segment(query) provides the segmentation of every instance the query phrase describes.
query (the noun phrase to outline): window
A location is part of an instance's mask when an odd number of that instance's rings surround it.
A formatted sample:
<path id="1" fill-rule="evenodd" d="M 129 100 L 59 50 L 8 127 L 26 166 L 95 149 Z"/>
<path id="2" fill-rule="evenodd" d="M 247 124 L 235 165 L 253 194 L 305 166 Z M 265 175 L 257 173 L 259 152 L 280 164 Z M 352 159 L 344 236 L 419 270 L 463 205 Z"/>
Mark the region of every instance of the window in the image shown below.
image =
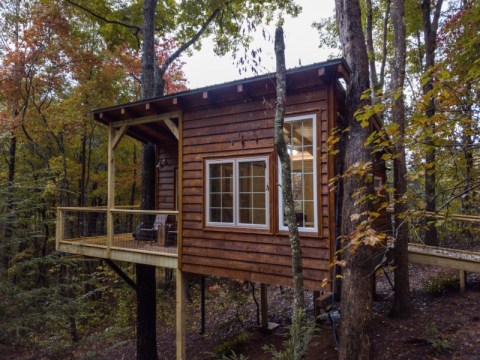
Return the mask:
<path id="1" fill-rule="evenodd" d="M 268 157 L 256 157 L 248 158 L 213 160 L 206 160 L 206 224 L 214 226 L 234 226 L 264 229 L 268 229 L 269 210 L 268 203 Z"/>
<path id="2" fill-rule="evenodd" d="M 300 231 L 309 231 L 313 232 L 317 231 L 317 201 L 316 136 L 316 115 L 308 115 L 298 117 L 286 118 L 283 131 L 288 153 L 290 154 L 292 177 L 292 187 L 297 224 Z M 287 225 L 284 219 L 283 204 L 283 200 L 280 187 L 279 192 L 279 228 L 282 230 L 287 230 Z M 281 184 L 281 169 L 279 165 L 279 178 Z"/>

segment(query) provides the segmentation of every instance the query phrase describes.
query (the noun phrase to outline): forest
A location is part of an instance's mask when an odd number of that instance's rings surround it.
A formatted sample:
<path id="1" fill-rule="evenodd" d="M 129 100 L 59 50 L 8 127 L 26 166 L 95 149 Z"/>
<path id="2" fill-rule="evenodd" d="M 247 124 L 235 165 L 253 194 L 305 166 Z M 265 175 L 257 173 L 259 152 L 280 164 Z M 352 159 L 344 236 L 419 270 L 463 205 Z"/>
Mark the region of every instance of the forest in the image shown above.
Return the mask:
<path id="1" fill-rule="evenodd" d="M 182 1 L 136 1 L 4 0 L 0 5 L 0 147 L 2 155 L 0 166 L 0 358 L 45 359 L 78 358 L 110 358 L 125 350 L 125 358 L 134 358 L 135 320 L 135 293 L 102 260 L 65 254 L 55 250 L 56 208 L 60 206 L 97 207 L 107 206 L 107 130 L 91 116 L 96 109 L 188 89 L 181 56 L 201 47 L 202 38 L 214 38 L 216 55 L 234 54 L 241 72 L 245 67 L 259 68 L 258 49 L 251 49 L 252 34 L 262 31 L 263 24 L 280 22 L 284 13 L 301 17 L 301 1 L 220 0 Z M 478 168 L 480 99 L 480 4 L 473 0 L 336 0 L 336 13 L 313 24 L 319 35 L 317 46 L 336 49 L 332 57 L 344 56 L 351 71 L 351 83 L 347 85 L 346 122 L 330 136 L 332 154 L 340 144 L 345 150 L 345 170 L 331 184 L 345 189 L 342 207 L 342 257 L 334 265 L 342 267 L 342 314 L 340 359 L 371 358 L 375 342 L 370 331 L 373 313 L 367 278 L 371 270 L 361 263 L 383 241 L 395 242 L 394 293 L 390 311 L 395 318 L 409 318 L 414 310 L 409 282 L 408 243 L 415 243 L 472 251 L 479 251 L 479 229 L 480 172 Z M 215 343 L 238 338 L 255 319 L 251 296 L 260 289 L 218 279 L 209 279 L 212 306 L 225 312 L 225 323 L 215 322 L 208 344 L 213 350 Z M 117 205 L 138 206 L 141 202 L 142 143 L 126 137 L 116 149 L 116 177 Z M 167 332 L 162 341 L 174 342 L 172 312 L 175 301 L 171 277 L 157 269 L 157 309 L 159 326 Z M 387 162 L 388 178 L 381 197 L 373 193 L 372 160 L 379 154 Z M 382 232 L 373 231 L 376 218 L 386 209 L 393 215 L 392 227 Z M 200 283 L 192 284 L 190 308 L 198 325 L 197 299 Z M 154 55 L 151 76 L 146 76 L 145 53 L 150 49 Z M 369 125 L 373 116 L 384 125 L 373 132 Z M 151 43 L 145 42 L 148 18 L 152 21 Z M 221 358 L 227 354 L 211 350 L 204 358 Z M 134 274 L 134 265 L 123 264 L 123 272 Z M 228 302 L 237 304 L 236 310 L 225 310 Z M 369 308 L 358 316 L 352 309 Z M 147 81 L 158 78 L 147 92 Z M 435 348 L 448 349 L 444 342 L 437 343 Z M 203 346 L 198 340 L 192 354 Z M 172 349 L 164 358 L 174 358 Z M 147 4 L 153 8 L 148 17 Z"/>

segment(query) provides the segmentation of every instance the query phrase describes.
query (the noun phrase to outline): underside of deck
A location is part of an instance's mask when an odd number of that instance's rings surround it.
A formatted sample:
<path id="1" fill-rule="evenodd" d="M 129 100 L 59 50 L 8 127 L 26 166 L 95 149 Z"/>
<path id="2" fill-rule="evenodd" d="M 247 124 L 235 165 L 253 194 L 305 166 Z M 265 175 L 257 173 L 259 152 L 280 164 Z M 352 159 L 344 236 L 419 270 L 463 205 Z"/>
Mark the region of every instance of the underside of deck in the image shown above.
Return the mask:
<path id="1" fill-rule="evenodd" d="M 138 241 L 133 238 L 132 234 L 116 234 L 109 249 L 106 245 L 107 241 L 107 236 L 99 236 L 76 238 L 60 241 L 58 250 L 68 253 L 93 257 L 150 265 L 168 268 L 177 268 L 177 247 L 173 247 L 161 246 L 157 241 Z"/>

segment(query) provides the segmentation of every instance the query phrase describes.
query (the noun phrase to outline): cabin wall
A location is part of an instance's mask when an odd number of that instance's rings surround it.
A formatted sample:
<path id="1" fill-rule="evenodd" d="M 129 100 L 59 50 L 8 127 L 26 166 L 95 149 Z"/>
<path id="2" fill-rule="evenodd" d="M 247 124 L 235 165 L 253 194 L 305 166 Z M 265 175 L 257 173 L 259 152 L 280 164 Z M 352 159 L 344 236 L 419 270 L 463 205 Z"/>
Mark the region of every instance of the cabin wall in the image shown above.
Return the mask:
<path id="1" fill-rule="evenodd" d="M 275 95 L 273 86 L 262 94 L 239 94 L 222 102 L 214 102 L 193 108 L 184 108 L 182 138 L 183 142 L 182 157 L 183 161 L 182 184 L 183 218 L 181 267 L 183 271 L 200 274 L 221 276 L 264 283 L 287 285 L 292 285 L 291 250 L 287 232 L 278 230 L 277 158 L 274 150 L 273 127 Z M 269 166 L 270 210 L 270 230 L 259 230 L 232 228 L 214 228 L 205 226 L 205 159 L 257 155 L 269 155 Z M 316 80 L 317 84 L 310 84 L 308 88 L 290 89 L 286 100 L 286 116 L 317 114 L 317 200 L 319 221 L 317 233 L 301 233 L 301 238 L 304 266 L 305 287 L 312 289 L 320 289 L 322 281 L 329 276 L 329 268 L 333 230 L 333 196 L 328 187 L 328 180 L 333 174 L 333 167 L 329 162 L 329 156 L 324 152 L 329 131 L 334 121 L 334 113 L 328 111 L 328 103 L 333 104 L 334 91 L 331 85 L 329 89 Z"/>
<path id="2" fill-rule="evenodd" d="M 176 178 L 175 174 L 178 168 L 178 143 L 173 141 L 165 142 L 167 141 L 157 144 L 157 165 L 163 160 L 167 163 L 163 166 L 157 166 L 157 209 L 166 210 L 176 210 L 175 202 L 176 192 L 175 182 Z"/>

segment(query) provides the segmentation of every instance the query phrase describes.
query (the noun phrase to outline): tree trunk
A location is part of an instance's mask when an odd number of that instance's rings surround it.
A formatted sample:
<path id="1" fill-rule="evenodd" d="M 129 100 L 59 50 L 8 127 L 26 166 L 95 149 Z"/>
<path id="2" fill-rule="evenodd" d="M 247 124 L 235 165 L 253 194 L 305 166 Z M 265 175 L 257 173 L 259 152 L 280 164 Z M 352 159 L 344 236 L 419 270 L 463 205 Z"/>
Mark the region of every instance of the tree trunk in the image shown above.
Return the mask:
<path id="1" fill-rule="evenodd" d="M 156 332 L 156 283 L 155 276 L 156 268 L 150 265 L 136 264 L 137 298 L 137 359 L 142 360 L 156 360 L 158 357 L 157 353 Z M 143 5 L 144 24 L 143 31 L 143 38 L 142 73 L 141 77 L 142 83 L 142 98 L 146 99 L 154 96 L 155 83 L 155 58 L 154 37 L 156 0 L 144 0 Z M 155 209 L 155 146 L 152 144 L 143 144 L 142 149 L 142 164 L 141 209 L 149 210 Z"/>
<path id="2" fill-rule="evenodd" d="M 15 190 L 15 180 L 16 158 L 17 139 L 13 131 L 10 138 L 9 150 L 8 165 L 8 182 L 7 197 L 5 202 L 6 222 L 5 226 L 3 243 L 2 250 L 2 264 L 5 270 L 7 270 L 9 266 L 10 260 L 11 239 L 13 235 L 14 214 L 13 201 L 14 194 Z"/>
<path id="3" fill-rule="evenodd" d="M 425 72 L 432 70 L 435 64 L 435 58 L 436 40 L 438 21 L 442 0 L 437 1 L 433 22 L 431 19 L 431 4 L 430 0 L 423 0 L 422 5 L 424 31 L 425 49 Z M 436 212 L 436 151 L 433 140 L 427 140 L 428 147 L 426 151 L 425 162 L 429 166 L 425 171 L 425 195 L 426 211 L 432 212 Z M 434 246 L 438 246 L 438 239 L 437 230 L 434 224 L 430 224 L 425 231 L 424 240 L 425 244 Z M 434 98 L 429 100 L 426 111 L 427 117 L 431 119 L 435 114 L 435 109 Z M 429 79 L 423 87 L 423 92 L 426 96 L 433 88 L 433 77 L 429 74 Z M 430 124 L 430 133 L 433 135 L 435 131 L 435 126 Z M 434 222 L 434 218 L 427 218 L 428 222 Z"/>
<path id="4" fill-rule="evenodd" d="M 395 216 L 395 280 L 395 293 L 393 305 L 391 312 L 392 316 L 405 318 L 410 316 L 410 297 L 408 263 L 408 224 L 403 217 L 407 211 L 406 194 L 407 190 L 406 173 L 407 175 L 405 147 L 404 143 L 405 129 L 405 106 L 403 92 L 405 77 L 406 51 L 406 39 L 404 15 L 405 0 L 393 0 L 392 14 L 392 20 L 394 28 L 394 65 L 392 69 L 391 87 L 393 104 L 392 111 L 392 121 L 398 125 L 398 138 L 395 144 L 396 156 L 394 160 Z"/>
<path id="5" fill-rule="evenodd" d="M 156 328 L 156 294 L 155 267 L 150 265 L 136 264 L 137 302 L 137 359 L 142 360 L 157 360 Z M 155 146 L 152 144 L 144 144 L 142 150 L 142 186 L 141 209 L 151 210 L 155 208 Z"/>
<path id="6" fill-rule="evenodd" d="M 276 72 L 276 83 L 277 99 L 274 130 L 275 144 L 275 148 L 279 157 L 281 166 L 282 190 L 283 202 L 285 217 L 287 222 L 292 253 L 292 267 L 294 283 L 294 311 L 301 311 L 305 309 L 304 296 L 303 273 L 302 254 L 294 206 L 294 202 L 292 190 L 290 157 L 288 153 L 283 133 L 285 108 L 286 84 L 285 49 L 283 27 L 277 27 L 275 34 L 275 50 L 277 67 Z"/>
<path id="7" fill-rule="evenodd" d="M 342 253 L 347 263 L 343 271 L 343 281 L 341 289 L 341 310 L 342 316 L 340 328 L 340 341 L 339 358 L 343 360 L 358 359 L 370 359 L 373 355 L 373 343 L 371 335 L 372 305 L 372 262 L 373 248 L 366 245 L 358 245 L 354 255 L 348 249 Z M 358 0 L 336 0 L 336 16 L 344 56 L 352 71 L 351 76 L 351 82 L 348 87 L 346 101 L 346 125 L 351 128 L 345 141 L 345 170 L 359 162 L 372 162 L 371 151 L 364 145 L 372 129 L 362 128 L 354 116 L 355 111 L 365 105 L 361 99 L 361 94 L 369 88 L 368 56 L 361 21 L 361 10 Z M 373 195 L 373 183 L 365 183 L 364 178 L 348 176 L 343 179 L 342 222 L 341 227 L 342 235 L 346 237 L 342 245 L 345 249 L 349 242 L 349 235 L 353 233 L 363 219 L 353 220 L 352 215 L 366 212 L 371 210 L 371 204 L 365 202 L 355 203 L 351 196 L 357 189 L 367 186 L 367 192 Z"/>

